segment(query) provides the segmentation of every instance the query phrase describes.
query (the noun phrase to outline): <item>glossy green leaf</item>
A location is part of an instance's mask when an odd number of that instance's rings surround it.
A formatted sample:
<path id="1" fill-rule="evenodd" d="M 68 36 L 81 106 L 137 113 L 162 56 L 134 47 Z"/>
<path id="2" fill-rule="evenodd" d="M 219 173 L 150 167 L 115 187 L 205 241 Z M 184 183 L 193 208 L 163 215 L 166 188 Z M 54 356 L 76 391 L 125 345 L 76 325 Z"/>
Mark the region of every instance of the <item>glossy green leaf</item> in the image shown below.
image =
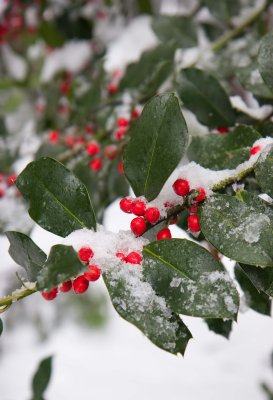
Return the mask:
<path id="1" fill-rule="evenodd" d="M 240 82 L 245 89 L 251 92 L 254 96 L 259 97 L 265 99 L 273 99 L 273 94 L 268 88 L 264 82 L 261 76 L 259 71 L 257 62 L 252 62 L 251 64 L 237 69 L 236 74 Z"/>
<path id="2" fill-rule="evenodd" d="M 172 41 L 165 44 L 161 44 L 154 48 L 150 50 L 144 52 L 141 57 L 137 62 L 129 64 L 127 68 L 124 76 L 121 81 L 119 86 L 121 90 L 136 89 L 141 88 L 143 84 L 147 79 L 159 63 L 173 60 L 175 51 L 176 49 L 176 45 L 174 41 Z"/>
<path id="3" fill-rule="evenodd" d="M 166 93 L 154 97 L 146 104 L 141 115 L 130 130 L 131 134 L 130 140 L 123 153 L 123 163 L 125 174 L 137 196 L 144 195 L 149 201 L 157 196 L 161 190 L 164 184 L 183 156 L 186 150 L 188 142 L 188 134 L 186 124 L 180 108 L 178 97 L 173 93 Z"/>
<path id="4" fill-rule="evenodd" d="M 217 194 L 210 197 L 202 207 L 201 214 L 201 230 L 206 238 L 219 252 L 232 259 L 242 263 L 264 267 L 273 266 L 273 234 L 272 230 L 273 218 L 273 208 L 260 198 L 248 192 L 239 192 L 238 197 Z"/>
<path id="5" fill-rule="evenodd" d="M 231 333 L 232 329 L 232 323 L 234 323 L 230 320 L 216 319 L 206 319 L 205 321 L 209 329 L 210 330 L 217 334 L 221 335 L 228 339 Z"/>
<path id="6" fill-rule="evenodd" d="M 30 204 L 29 213 L 32 219 L 45 229 L 60 236 L 64 237 L 75 230 L 82 228 L 96 228 L 95 216 L 86 187 L 82 183 L 76 176 L 56 160 L 49 158 L 41 158 L 40 160 L 30 163 L 23 171 L 16 180 L 16 184 L 19 190 Z"/>
<path id="7" fill-rule="evenodd" d="M 207 318 L 217 318 L 236 319 L 239 302 L 239 297 L 235 287 L 231 279 L 221 264 L 204 248 L 191 241 L 183 239 L 171 239 L 153 242 L 143 248 L 144 262 L 144 277 L 151 285 L 157 294 L 165 298 L 167 303 L 173 312 L 193 316 Z"/>
<path id="8" fill-rule="evenodd" d="M 41 37 L 46 43 L 48 45 L 54 47 L 58 47 L 62 46 L 64 42 L 64 38 L 63 36 L 54 23 L 48 22 L 44 20 L 40 25 L 39 28 L 39 33 Z"/>
<path id="9" fill-rule="evenodd" d="M 175 40 L 179 48 L 193 47 L 197 45 L 197 34 L 196 25 L 191 18 L 182 16 L 174 15 L 158 15 L 153 18 L 152 23 L 152 28 L 161 42 L 166 42 L 170 40 Z"/>
<path id="10" fill-rule="evenodd" d="M 246 305 L 259 313 L 271 316 L 271 301 L 269 297 L 264 293 L 257 290 L 242 268 L 237 264 L 235 268 L 235 276 L 241 287 L 244 293 Z"/>
<path id="11" fill-rule="evenodd" d="M 235 122 L 235 114 L 227 94 L 216 78 L 205 71 L 193 68 L 189 68 L 181 71 L 178 75 L 176 86 L 178 93 L 182 100 L 186 108 L 193 112 L 197 118 L 201 123 L 210 127 L 224 127 L 233 126 Z"/>
<path id="12" fill-rule="evenodd" d="M 0 337 L 2 335 L 3 329 L 3 323 L 0 317 Z"/>
<path id="13" fill-rule="evenodd" d="M 255 169 L 255 175 L 258 182 L 263 192 L 267 193 L 269 196 L 273 197 L 273 149 L 270 149 L 270 150 L 265 158 L 264 155 L 261 155 L 258 160 Z"/>
<path id="14" fill-rule="evenodd" d="M 214 0 L 203 0 L 203 2 L 208 8 L 213 16 L 222 20 L 228 21 L 232 16 L 237 15 L 239 14 L 240 10 L 240 1 L 238 0 L 220 0 L 222 1 Z"/>
<path id="15" fill-rule="evenodd" d="M 16 263 L 23 267 L 26 270 L 27 276 L 30 282 L 34 282 L 37 280 L 37 276 L 41 270 L 45 262 L 47 257 L 45 253 L 26 235 L 22 233 L 13 231 L 7 231 L 6 235 L 10 243 L 9 252 L 10 255 Z"/>
<path id="16" fill-rule="evenodd" d="M 197 136 L 193 137 L 187 153 L 190 161 L 194 161 L 206 168 L 216 170 L 236 168 L 241 163 L 249 159 L 250 155 L 249 154 L 250 149 L 255 141 L 261 138 L 261 136 L 253 127 L 245 125 L 239 125 L 229 133 L 225 134 L 210 134 L 203 136 Z"/>
<path id="17" fill-rule="evenodd" d="M 165 303 L 164 299 L 157 297 L 149 284 L 140 280 L 138 270 L 120 269 L 116 269 L 108 272 L 103 276 L 114 307 L 121 317 L 134 325 L 144 333 L 156 346 L 173 354 L 184 353 L 188 342 L 192 337 L 190 332 L 179 316 L 172 313 Z"/>
<path id="18" fill-rule="evenodd" d="M 246 275 L 258 291 L 259 292 L 263 292 L 267 294 L 268 296 L 273 297 L 273 268 L 268 267 L 268 268 L 261 269 L 263 268 L 258 268 L 253 266 L 240 263 L 240 266 Z"/>
<path id="19" fill-rule="evenodd" d="M 39 363 L 37 370 L 34 375 L 32 381 L 32 399 L 30 400 L 43 400 L 44 398 L 44 393 L 50 381 L 52 370 L 52 356 L 45 358 Z"/>
<path id="20" fill-rule="evenodd" d="M 48 258 L 38 276 L 37 277 L 37 286 L 39 290 L 51 290 L 59 284 L 66 281 L 76 275 L 85 270 L 85 268 L 72 246 L 56 245 L 51 248 Z"/>
<path id="21" fill-rule="evenodd" d="M 271 31 L 266 35 L 262 38 L 259 51 L 258 58 L 259 71 L 264 81 L 270 90 L 273 91 L 273 32 Z"/>

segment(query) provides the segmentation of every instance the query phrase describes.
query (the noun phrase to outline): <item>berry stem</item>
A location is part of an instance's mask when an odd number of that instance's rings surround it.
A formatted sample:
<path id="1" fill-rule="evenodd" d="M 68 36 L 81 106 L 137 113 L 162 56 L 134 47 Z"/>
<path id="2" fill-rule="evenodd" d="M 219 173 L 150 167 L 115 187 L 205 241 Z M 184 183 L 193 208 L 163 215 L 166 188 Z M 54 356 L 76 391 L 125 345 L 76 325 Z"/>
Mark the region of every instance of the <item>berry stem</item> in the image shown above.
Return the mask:
<path id="1" fill-rule="evenodd" d="M 10 295 L 6 296 L 7 297 L 0 298 L 0 308 L 1 306 L 0 313 L 1 313 L 5 312 L 13 303 L 34 293 L 38 291 L 37 290 L 36 287 L 32 289 L 23 287 L 22 288 L 19 292 L 18 290 Z"/>

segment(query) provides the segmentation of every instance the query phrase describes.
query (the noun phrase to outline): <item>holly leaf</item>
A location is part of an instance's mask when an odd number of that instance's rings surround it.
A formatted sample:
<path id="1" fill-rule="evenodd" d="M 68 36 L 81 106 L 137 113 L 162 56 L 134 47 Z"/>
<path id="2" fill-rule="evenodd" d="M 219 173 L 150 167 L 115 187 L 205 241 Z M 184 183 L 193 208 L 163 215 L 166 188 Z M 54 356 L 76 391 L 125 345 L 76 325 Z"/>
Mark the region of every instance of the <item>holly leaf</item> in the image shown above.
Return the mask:
<path id="1" fill-rule="evenodd" d="M 187 17 L 174 15 L 175 16 L 164 15 L 160 15 L 154 17 L 152 21 L 152 28 L 157 36 L 162 43 L 166 42 L 170 40 L 175 40 L 179 48 L 193 47 L 197 45 L 197 36 L 196 25 L 191 18 Z"/>
<path id="2" fill-rule="evenodd" d="M 0 337 L 2 335 L 3 329 L 3 323 L 0 317 Z"/>
<path id="3" fill-rule="evenodd" d="M 130 140 L 123 153 L 123 165 L 126 176 L 133 189 L 136 196 L 144 195 L 149 201 L 155 198 L 161 190 L 164 184 L 179 162 L 185 153 L 188 142 L 188 133 L 185 121 L 181 111 L 178 98 L 174 93 L 166 93 L 154 97 L 147 103 L 138 119 L 132 126 Z"/>
<path id="4" fill-rule="evenodd" d="M 164 299 L 157 296 L 149 284 L 143 281 L 140 277 L 137 269 L 130 270 L 118 267 L 114 270 L 108 271 L 104 274 L 104 279 L 114 307 L 121 317 L 134 325 L 144 333 L 156 346 L 173 354 L 184 353 L 187 345 L 192 336 L 190 332 L 179 316 L 172 313 L 165 303 Z"/>
<path id="5" fill-rule="evenodd" d="M 235 114 L 227 94 L 216 78 L 202 70 L 194 68 L 183 69 L 178 75 L 176 86 L 178 93 L 186 108 L 187 108 L 194 113 L 196 117 L 201 123 L 210 127 L 224 127 L 233 126 L 235 122 Z"/>
<path id="6" fill-rule="evenodd" d="M 37 280 L 37 276 L 41 270 L 45 262 L 47 257 L 45 253 L 26 235 L 22 233 L 13 231 L 7 231 L 6 235 L 10 243 L 9 252 L 10 255 L 16 263 L 23 267 L 26 271 L 28 280 L 31 282 L 35 282 Z"/>
<path id="7" fill-rule="evenodd" d="M 235 269 L 235 276 L 241 287 L 244 293 L 245 297 L 246 304 L 251 308 L 259 313 L 270 316 L 271 312 L 271 301 L 268 296 L 264 293 L 258 291 L 239 264 L 236 264 Z"/>
<path id="8" fill-rule="evenodd" d="M 259 50 L 258 59 L 258 61 L 259 71 L 264 81 L 270 90 L 273 91 L 273 32 L 271 31 L 262 38 Z"/>
<path id="9" fill-rule="evenodd" d="M 51 290 L 59 284 L 66 281 L 76 275 L 85 270 L 85 268 L 72 246 L 56 245 L 51 248 L 48 258 L 43 267 L 40 271 L 37 277 L 37 287 L 39 291 L 46 290 Z"/>
<path id="10" fill-rule="evenodd" d="M 272 232 L 273 216 L 273 208 L 260 198 L 250 193 L 242 191 L 238 193 L 236 197 L 226 195 L 216 194 L 210 197 L 202 207 L 200 220 L 202 232 L 207 240 L 221 253 L 230 258 L 239 262 L 262 267 L 273 266 L 273 236 Z"/>
<path id="11" fill-rule="evenodd" d="M 245 89 L 251 92 L 254 96 L 259 97 L 263 99 L 273 99 L 273 94 L 268 88 L 264 82 L 259 71 L 257 62 L 252 62 L 251 64 L 237 69 L 236 74 L 240 82 Z"/>
<path id="12" fill-rule="evenodd" d="M 230 334 L 232 330 L 232 323 L 234 323 L 230 320 L 216 319 L 205 319 L 205 321 L 209 329 L 210 330 L 217 334 L 221 335 L 226 338 L 229 339 Z"/>
<path id="13" fill-rule="evenodd" d="M 193 137 L 187 153 L 190 161 L 194 161 L 206 168 L 215 170 L 228 169 L 236 168 L 240 164 L 249 159 L 249 152 L 252 145 L 255 141 L 261 138 L 261 136 L 253 127 L 245 125 L 239 125 L 226 135 L 218 134 L 210 134 L 203 136 L 197 136 Z"/>
<path id="14" fill-rule="evenodd" d="M 40 160 L 32 162 L 26 167 L 16 180 L 16 185 L 21 193 L 30 204 L 29 213 L 32 219 L 38 223 L 43 228 L 57 235 L 64 237 L 75 230 L 83 228 L 96 228 L 96 222 L 94 213 L 87 189 L 83 184 L 75 175 L 56 160 L 49 158 L 41 158 Z"/>
<path id="15" fill-rule="evenodd" d="M 177 47 L 175 41 L 170 41 L 170 42 L 158 45 L 158 46 L 150 50 L 143 52 L 139 61 L 129 64 L 119 86 L 121 90 L 138 89 L 142 88 L 143 82 L 145 82 L 154 70 L 156 68 L 157 64 L 168 61 L 173 61 L 175 51 Z"/>
<path id="16" fill-rule="evenodd" d="M 44 393 L 50 381 L 52 370 L 52 356 L 45 358 L 39 363 L 37 370 L 34 375 L 32 381 L 32 400 L 43 400 L 44 398 Z"/>
<path id="17" fill-rule="evenodd" d="M 268 194 L 269 196 L 273 197 L 273 149 L 272 147 L 266 156 L 262 155 L 261 155 L 258 160 L 255 167 L 255 175 L 258 182 L 263 192 Z"/>
<path id="18" fill-rule="evenodd" d="M 238 14 L 240 10 L 240 1 L 238 0 L 223 0 L 219 1 L 215 0 L 203 0 L 203 3 L 206 5 L 213 16 L 220 19 L 225 21 L 229 21 L 231 17 Z"/>
<path id="19" fill-rule="evenodd" d="M 239 297 L 234 284 L 222 265 L 204 248 L 191 241 L 183 239 L 171 239 L 153 242 L 143 248 L 144 261 L 143 274 L 145 278 L 151 285 L 157 294 L 165 298 L 167 303 L 173 312 L 197 317 L 210 318 L 217 318 L 236 319 L 239 305 Z"/>
<path id="20" fill-rule="evenodd" d="M 258 292 L 263 292 L 268 295 L 268 296 L 273 297 L 273 268 L 264 268 L 264 269 L 253 266 L 240 263 L 240 267 L 241 267 L 245 274 L 252 283 L 255 288 L 256 288 Z"/>

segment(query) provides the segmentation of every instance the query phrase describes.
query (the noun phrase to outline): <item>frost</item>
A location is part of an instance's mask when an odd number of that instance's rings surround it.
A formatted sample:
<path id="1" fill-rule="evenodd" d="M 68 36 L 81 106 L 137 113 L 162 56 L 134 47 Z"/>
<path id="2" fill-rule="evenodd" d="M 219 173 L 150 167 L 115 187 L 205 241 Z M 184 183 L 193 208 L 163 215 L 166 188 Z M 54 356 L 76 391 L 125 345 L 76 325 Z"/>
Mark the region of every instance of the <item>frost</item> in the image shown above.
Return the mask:
<path id="1" fill-rule="evenodd" d="M 244 225 L 246 224 L 245 228 L 244 237 L 245 241 L 249 243 L 254 243 L 258 242 L 260 238 L 260 234 L 263 228 L 265 223 L 270 225 L 270 220 L 268 216 L 261 214 L 252 214 L 245 223 Z"/>
<path id="2" fill-rule="evenodd" d="M 237 307 L 234 302 L 231 296 L 225 296 L 224 301 L 228 310 L 232 313 L 234 314 L 237 313 Z"/>
<path id="3" fill-rule="evenodd" d="M 265 118 L 273 111 L 273 107 L 269 105 L 265 105 L 261 106 L 257 103 L 255 107 L 254 106 L 252 107 L 248 106 L 240 96 L 231 96 L 230 99 L 232 106 L 242 112 L 254 118 L 254 119 L 261 120 Z"/>

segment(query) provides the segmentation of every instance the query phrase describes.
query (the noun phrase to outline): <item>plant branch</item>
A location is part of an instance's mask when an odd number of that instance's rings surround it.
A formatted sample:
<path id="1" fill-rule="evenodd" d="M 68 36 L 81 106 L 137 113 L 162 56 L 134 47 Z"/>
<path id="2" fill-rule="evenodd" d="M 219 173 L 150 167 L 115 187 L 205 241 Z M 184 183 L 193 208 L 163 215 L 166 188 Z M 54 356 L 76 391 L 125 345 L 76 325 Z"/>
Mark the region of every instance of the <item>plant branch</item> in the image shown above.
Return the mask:
<path id="1" fill-rule="evenodd" d="M 254 171 L 255 167 L 256 164 L 253 164 L 252 166 L 238 173 L 238 174 L 222 180 L 212 186 L 212 190 L 215 191 L 219 191 L 223 189 L 227 186 L 231 184 L 240 180 L 241 180 Z"/>
<path id="2" fill-rule="evenodd" d="M 0 298 L 0 313 L 5 312 L 13 303 L 34 293 L 38 291 L 37 290 L 36 287 L 32 289 L 23 287 L 21 290 L 18 290 L 13 293 L 12 294 L 2 298 Z"/>

